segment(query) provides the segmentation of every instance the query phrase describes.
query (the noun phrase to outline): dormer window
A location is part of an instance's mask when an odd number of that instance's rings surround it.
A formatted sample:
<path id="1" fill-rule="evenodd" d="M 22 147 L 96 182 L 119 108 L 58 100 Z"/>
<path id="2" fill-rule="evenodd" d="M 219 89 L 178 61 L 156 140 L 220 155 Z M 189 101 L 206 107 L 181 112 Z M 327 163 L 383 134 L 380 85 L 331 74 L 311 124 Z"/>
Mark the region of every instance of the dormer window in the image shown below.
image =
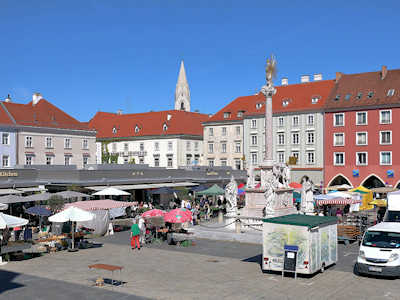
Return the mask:
<path id="1" fill-rule="evenodd" d="M 261 102 L 256 104 L 256 109 L 261 109 L 263 105 L 263 103 Z"/>
<path id="2" fill-rule="evenodd" d="M 164 123 L 163 126 L 163 131 L 167 131 L 168 127 L 166 123 Z"/>
<path id="3" fill-rule="evenodd" d="M 139 126 L 137 124 L 135 128 L 135 133 L 138 133 L 140 130 Z"/>
<path id="4" fill-rule="evenodd" d="M 368 98 L 372 98 L 374 94 L 374 92 L 370 91 L 368 94 Z"/>
<path id="5" fill-rule="evenodd" d="M 340 100 L 340 95 L 336 95 L 335 99 L 333 100 L 338 101 Z"/>
<path id="6" fill-rule="evenodd" d="M 224 112 L 223 116 L 225 119 L 230 118 L 231 114 L 230 112 Z"/>
<path id="7" fill-rule="evenodd" d="M 392 97 L 394 95 L 395 91 L 394 89 L 389 89 L 387 93 L 387 97 Z"/>
<path id="8" fill-rule="evenodd" d="M 346 94 L 345 99 L 347 101 L 349 101 L 351 97 L 351 96 L 350 92 L 349 94 Z"/>
<path id="9" fill-rule="evenodd" d="M 312 104 L 317 104 L 319 100 L 321 97 L 319 96 L 313 96 L 311 99 Z"/>
<path id="10" fill-rule="evenodd" d="M 358 92 L 357 97 L 357 98 L 359 101 L 362 97 L 362 92 Z"/>
<path id="11" fill-rule="evenodd" d="M 241 118 L 242 116 L 243 118 L 243 113 L 245 112 L 242 111 L 238 111 L 237 113 L 237 117 Z"/>
<path id="12" fill-rule="evenodd" d="M 118 133 L 117 132 L 117 128 L 115 127 L 113 127 L 112 132 L 114 134 Z"/>
<path id="13" fill-rule="evenodd" d="M 282 106 L 284 107 L 288 106 L 291 101 L 291 99 L 284 99 L 282 102 Z"/>

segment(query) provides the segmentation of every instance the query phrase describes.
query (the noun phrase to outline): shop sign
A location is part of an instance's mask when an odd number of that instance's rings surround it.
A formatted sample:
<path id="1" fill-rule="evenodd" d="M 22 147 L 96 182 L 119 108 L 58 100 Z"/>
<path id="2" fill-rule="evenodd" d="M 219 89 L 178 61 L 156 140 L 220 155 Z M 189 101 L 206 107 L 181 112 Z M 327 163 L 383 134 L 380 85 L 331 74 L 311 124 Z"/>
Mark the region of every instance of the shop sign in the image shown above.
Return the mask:
<path id="1" fill-rule="evenodd" d="M 0 171 L 0 177 L 17 177 L 19 176 L 18 173 L 19 172 L 5 171 Z"/>

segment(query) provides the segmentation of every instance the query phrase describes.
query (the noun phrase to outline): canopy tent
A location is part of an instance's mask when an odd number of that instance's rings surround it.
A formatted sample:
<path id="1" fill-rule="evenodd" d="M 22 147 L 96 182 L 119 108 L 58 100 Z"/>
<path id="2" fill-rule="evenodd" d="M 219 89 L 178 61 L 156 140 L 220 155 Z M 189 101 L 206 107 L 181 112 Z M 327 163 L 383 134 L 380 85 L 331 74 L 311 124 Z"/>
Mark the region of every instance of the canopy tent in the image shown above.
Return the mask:
<path id="1" fill-rule="evenodd" d="M 76 207 L 87 211 L 88 210 L 105 210 L 117 208 L 133 206 L 137 205 L 137 202 L 126 202 L 110 200 L 94 200 L 92 201 L 80 201 L 72 203 L 65 204 L 64 208 Z"/>
<path id="2" fill-rule="evenodd" d="M 23 197 L 19 195 L 8 195 L 4 196 L 1 196 L 0 199 L 0 203 L 7 204 L 18 203 L 27 202 L 31 201 L 26 199 L 28 197 Z"/>
<path id="3" fill-rule="evenodd" d="M 154 194 L 172 194 L 177 191 L 175 191 L 175 190 L 169 187 L 163 187 L 159 188 L 152 190 L 149 191 L 149 194 L 153 195 Z"/>
<path id="4" fill-rule="evenodd" d="M 331 186 L 327 187 L 327 190 L 348 190 L 352 188 L 353 187 L 347 184 L 343 184 L 339 185 Z"/>
<path id="5" fill-rule="evenodd" d="M 371 205 L 375 205 L 379 207 L 385 207 L 387 206 L 387 202 L 386 199 L 376 199 L 369 203 Z"/>
<path id="6" fill-rule="evenodd" d="M 24 192 L 14 189 L 6 188 L 8 189 L 0 189 L 0 195 L 15 194 L 20 194 Z"/>
<path id="7" fill-rule="evenodd" d="M 93 194 L 91 195 L 93 196 L 97 196 L 95 195 L 102 196 L 126 196 L 131 195 L 131 194 L 125 191 L 113 187 L 109 187 L 107 188 L 106 188 Z"/>
<path id="8" fill-rule="evenodd" d="M 41 206 L 37 205 L 29 208 L 25 210 L 25 212 L 31 215 L 40 216 L 50 216 L 52 212 L 48 209 L 43 206 Z"/>
<path id="9" fill-rule="evenodd" d="M 55 195 L 47 192 L 44 193 L 36 194 L 35 194 L 28 196 L 24 197 L 23 196 L 24 200 L 23 202 L 38 201 L 46 201 L 50 199 L 50 198 Z"/>
<path id="10" fill-rule="evenodd" d="M 29 220 L 22 218 L 17 217 L 2 213 L 0 213 L 0 229 L 4 229 L 7 227 L 12 228 L 26 225 L 27 224 Z"/>
<path id="11" fill-rule="evenodd" d="M 360 203 L 362 202 L 362 200 L 350 198 L 346 198 L 334 197 L 334 198 L 322 200 L 317 200 L 316 203 L 318 206 L 327 205 L 350 205 Z"/>
<path id="12" fill-rule="evenodd" d="M 353 195 L 349 193 L 345 192 L 337 191 L 333 191 L 335 192 L 329 192 L 327 195 L 331 196 L 329 197 L 342 198 L 353 198 Z"/>
<path id="13" fill-rule="evenodd" d="M 202 191 L 207 189 L 207 186 L 202 184 L 203 185 L 193 186 L 189 188 L 192 191 L 197 193 L 198 191 Z"/>
<path id="14" fill-rule="evenodd" d="M 387 193 L 396 191 L 399 189 L 392 187 L 380 187 L 376 188 L 372 188 L 371 191 L 375 193 Z"/>
<path id="15" fill-rule="evenodd" d="M 335 199 L 336 197 L 329 194 L 317 194 L 319 195 L 314 195 L 313 197 L 315 201 L 322 200 L 324 200 Z"/>
<path id="16" fill-rule="evenodd" d="M 351 192 L 355 192 L 361 194 L 362 198 L 362 204 L 361 204 L 359 209 L 362 210 L 369 210 L 374 208 L 374 206 L 369 203 L 373 201 L 373 192 L 370 190 L 362 186 L 360 186 L 349 191 Z"/>
<path id="17" fill-rule="evenodd" d="M 6 204 L 0 203 L 0 210 L 7 210 L 8 209 L 8 205 Z"/>
<path id="18" fill-rule="evenodd" d="M 71 191 L 67 190 L 69 191 L 64 191 L 53 194 L 62 197 L 64 199 L 78 198 L 91 197 L 91 195 L 86 194 L 74 191 Z"/>
<path id="19" fill-rule="evenodd" d="M 225 193 L 224 189 L 215 184 L 209 188 L 205 190 L 196 192 L 197 195 L 213 196 L 220 195 L 224 195 Z"/>

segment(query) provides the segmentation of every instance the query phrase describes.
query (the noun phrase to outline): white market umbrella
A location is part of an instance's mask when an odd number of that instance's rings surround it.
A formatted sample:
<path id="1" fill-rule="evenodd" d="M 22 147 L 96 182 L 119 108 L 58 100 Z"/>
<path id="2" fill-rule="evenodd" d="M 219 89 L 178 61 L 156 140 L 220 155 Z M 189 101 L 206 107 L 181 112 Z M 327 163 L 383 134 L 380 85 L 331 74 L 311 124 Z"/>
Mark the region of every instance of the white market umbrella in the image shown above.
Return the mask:
<path id="1" fill-rule="evenodd" d="M 6 204 L 0 203 L 0 210 L 7 210 L 8 209 L 8 205 Z"/>
<path id="2" fill-rule="evenodd" d="M 110 187 L 106 188 L 91 195 L 108 196 L 124 196 L 131 195 L 131 194 L 125 191 L 113 187 Z"/>
<path id="3" fill-rule="evenodd" d="M 4 229 L 7 227 L 12 228 L 26 225 L 27 224 L 29 220 L 22 218 L 17 217 L 2 213 L 0 213 L 0 229 Z"/>
<path id="4" fill-rule="evenodd" d="M 76 222 L 89 221 L 93 219 L 94 215 L 91 213 L 82 209 L 75 207 L 70 207 L 48 218 L 49 222 L 69 222 L 67 221 Z M 74 223 L 72 223 L 72 249 L 74 249 L 74 234 L 75 236 L 74 227 Z"/>

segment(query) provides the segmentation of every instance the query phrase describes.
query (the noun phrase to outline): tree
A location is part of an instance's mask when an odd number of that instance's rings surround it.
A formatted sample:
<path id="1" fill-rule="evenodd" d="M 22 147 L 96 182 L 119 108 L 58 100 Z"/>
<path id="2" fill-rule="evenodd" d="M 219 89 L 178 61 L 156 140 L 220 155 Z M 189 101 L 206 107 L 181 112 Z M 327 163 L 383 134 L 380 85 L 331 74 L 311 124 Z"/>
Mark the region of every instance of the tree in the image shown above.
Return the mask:
<path id="1" fill-rule="evenodd" d="M 48 203 L 49 206 L 51 211 L 54 212 L 60 211 L 64 206 L 64 199 L 60 196 L 54 195 L 49 198 Z"/>

